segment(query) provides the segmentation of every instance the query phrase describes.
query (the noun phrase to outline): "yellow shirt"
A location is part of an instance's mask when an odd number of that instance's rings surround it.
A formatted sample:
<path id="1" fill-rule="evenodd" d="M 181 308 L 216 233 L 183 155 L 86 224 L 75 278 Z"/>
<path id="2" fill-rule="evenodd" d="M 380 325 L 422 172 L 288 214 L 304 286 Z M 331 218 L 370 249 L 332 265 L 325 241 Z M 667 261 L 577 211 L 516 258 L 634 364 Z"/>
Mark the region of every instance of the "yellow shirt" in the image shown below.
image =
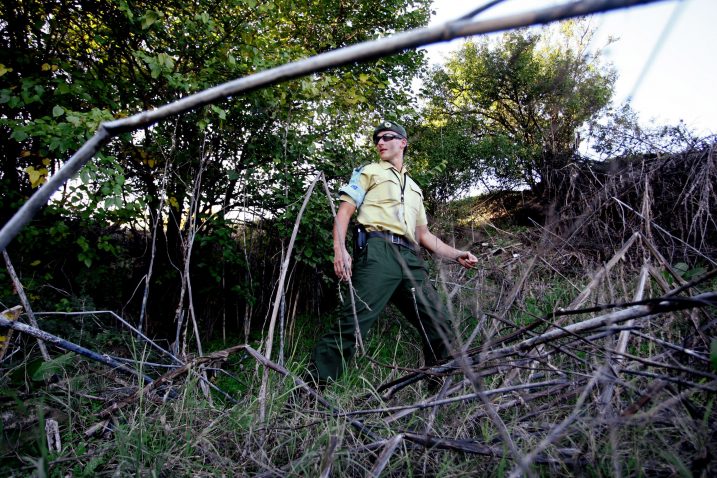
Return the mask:
<path id="1" fill-rule="evenodd" d="M 423 202 L 423 195 L 421 189 L 408 175 L 405 167 L 399 172 L 388 162 L 382 161 L 378 163 L 372 163 L 356 171 L 351 181 L 364 194 L 362 203 L 358 205 L 358 222 L 364 225 L 367 231 L 387 231 L 406 236 L 412 242 L 417 243 L 415 231 L 416 226 L 427 225 L 427 218 Z M 356 200 L 344 192 L 339 198 L 356 206 Z M 403 188 L 403 204 L 400 202 Z"/>

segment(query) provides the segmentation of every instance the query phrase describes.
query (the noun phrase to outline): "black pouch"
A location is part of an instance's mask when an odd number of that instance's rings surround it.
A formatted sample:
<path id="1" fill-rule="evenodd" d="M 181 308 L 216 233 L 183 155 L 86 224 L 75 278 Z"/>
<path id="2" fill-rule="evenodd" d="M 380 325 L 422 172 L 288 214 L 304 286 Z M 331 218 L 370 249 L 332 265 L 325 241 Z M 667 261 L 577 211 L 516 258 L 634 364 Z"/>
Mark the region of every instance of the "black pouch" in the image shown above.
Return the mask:
<path id="1" fill-rule="evenodd" d="M 354 259 L 357 259 L 365 248 L 367 243 L 367 233 L 365 227 L 359 223 L 355 223 L 354 226 Z"/>

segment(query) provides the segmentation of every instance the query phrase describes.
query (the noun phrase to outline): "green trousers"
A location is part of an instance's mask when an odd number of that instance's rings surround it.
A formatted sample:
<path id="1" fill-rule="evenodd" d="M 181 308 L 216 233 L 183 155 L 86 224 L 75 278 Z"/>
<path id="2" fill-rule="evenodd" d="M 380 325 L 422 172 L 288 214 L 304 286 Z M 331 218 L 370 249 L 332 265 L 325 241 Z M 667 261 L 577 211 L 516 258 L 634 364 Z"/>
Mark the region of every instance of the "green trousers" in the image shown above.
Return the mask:
<path id="1" fill-rule="evenodd" d="M 422 259 L 410 249 L 390 243 L 379 237 L 369 239 L 366 247 L 359 257 L 354 259 L 352 281 L 356 294 L 355 300 L 357 317 L 362 338 L 367 334 L 390 300 L 418 331 L 421 338 L 426 364 L 431 365 L 448 356 L 449 348 L 444 339 L 451 337 L 447 312 L 434 287 L 428 279 L 427 271 Z M 345 365 L 355 354 L 355 323 L 350 298 L 345 296 L 340 312 L 340 320 L 315 346 L 312 356 L 313 377 L 321 382 L 340 377 Z"/>

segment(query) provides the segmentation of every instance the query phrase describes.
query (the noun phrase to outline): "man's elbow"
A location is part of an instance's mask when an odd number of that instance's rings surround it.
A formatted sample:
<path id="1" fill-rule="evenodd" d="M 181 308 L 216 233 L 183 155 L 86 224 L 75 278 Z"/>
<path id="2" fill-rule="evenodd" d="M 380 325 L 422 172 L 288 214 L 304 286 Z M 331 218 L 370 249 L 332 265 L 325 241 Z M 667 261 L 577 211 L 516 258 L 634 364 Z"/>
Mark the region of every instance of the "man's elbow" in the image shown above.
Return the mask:
<path id="1" fill-rule="evenodd" d="M 431 238 L 434 237 L 430 232 L 426 231 L 417 231 L 417 236 L 416 238 L 419 245 L 427 249 L 432 252 L 435 249 L 436 245 L 435 241 L 432 241 Z"/>

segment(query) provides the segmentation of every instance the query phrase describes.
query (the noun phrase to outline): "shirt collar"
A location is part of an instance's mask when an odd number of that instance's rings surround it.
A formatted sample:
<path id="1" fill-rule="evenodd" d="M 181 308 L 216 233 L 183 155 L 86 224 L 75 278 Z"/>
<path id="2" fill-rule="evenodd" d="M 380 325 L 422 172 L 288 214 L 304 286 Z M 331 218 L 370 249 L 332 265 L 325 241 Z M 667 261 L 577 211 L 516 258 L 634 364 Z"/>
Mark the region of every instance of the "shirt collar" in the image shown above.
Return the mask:
<path id="1" fill-rule="evenodd" d="M 397 171 L 390 162 L 386 161 L 380 161 L 380 166 L 385 170 L 393 169 Z M 404 162 L 402 170 L 398 171 L 399 174 L 407 173 L 407 168 L 404 160 Z"/>

